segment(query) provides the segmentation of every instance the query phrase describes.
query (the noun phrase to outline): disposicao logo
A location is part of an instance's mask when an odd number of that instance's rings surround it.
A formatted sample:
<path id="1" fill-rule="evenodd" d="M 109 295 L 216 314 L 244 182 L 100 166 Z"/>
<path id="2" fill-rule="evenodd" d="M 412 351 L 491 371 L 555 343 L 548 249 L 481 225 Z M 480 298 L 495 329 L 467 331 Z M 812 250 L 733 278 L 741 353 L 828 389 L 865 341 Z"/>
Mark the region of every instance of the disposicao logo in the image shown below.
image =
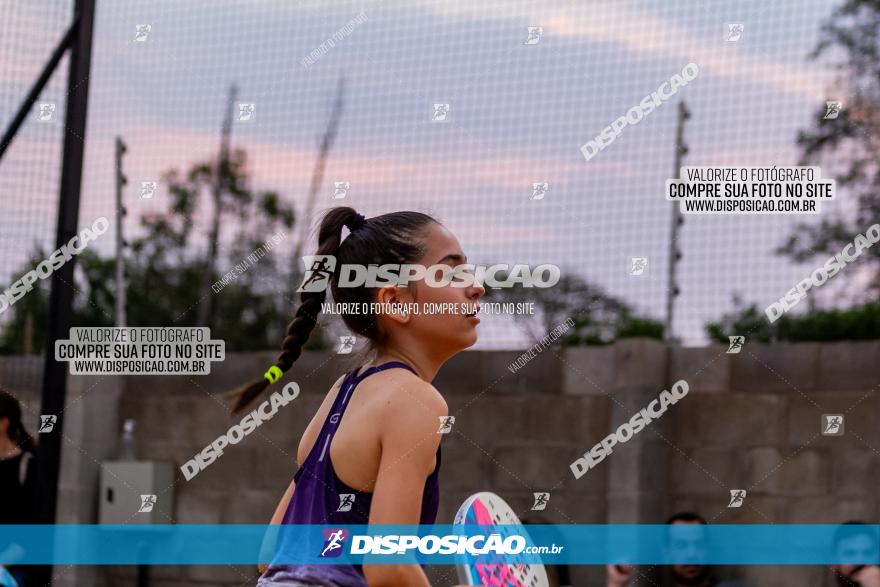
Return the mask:
<path id="1" fill-rule="evenodd" d="M 348 537 L 348 532 L 344 529 L 324 529 L 324 534 L 325 542 L 319 557 L 326 558 L 336 557 L 340 556 L 343 550 L 343 543 Z"/>

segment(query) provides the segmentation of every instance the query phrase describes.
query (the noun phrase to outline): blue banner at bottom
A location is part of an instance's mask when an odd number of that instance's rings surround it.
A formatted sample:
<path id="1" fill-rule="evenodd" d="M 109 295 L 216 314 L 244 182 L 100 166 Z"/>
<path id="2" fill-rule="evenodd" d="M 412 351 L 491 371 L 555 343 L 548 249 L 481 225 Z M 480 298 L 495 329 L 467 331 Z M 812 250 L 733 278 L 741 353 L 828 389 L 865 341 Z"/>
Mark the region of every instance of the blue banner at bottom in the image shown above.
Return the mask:
<path id="1" fill-rule="evenodd" d="M 880 564 L 879 525 L 534 525 L 521 526 L 385 525 L 332 526 L 312 525 L 0 525 L 0 564 L 149 565 L 274 564 L 459 564 L 467 562 L 569 564 L 741 564 L 745 565 L 794 564 Z"/>

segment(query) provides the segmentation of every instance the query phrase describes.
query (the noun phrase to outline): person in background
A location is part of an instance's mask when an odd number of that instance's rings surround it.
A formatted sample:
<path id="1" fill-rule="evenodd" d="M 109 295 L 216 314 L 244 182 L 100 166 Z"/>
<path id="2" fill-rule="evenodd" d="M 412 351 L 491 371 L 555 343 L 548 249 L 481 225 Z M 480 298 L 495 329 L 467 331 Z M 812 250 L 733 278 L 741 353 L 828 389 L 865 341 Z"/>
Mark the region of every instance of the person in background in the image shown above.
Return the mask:
<path id="1" fill-rule="evenodd" d="M 570 569 L 569 565 L 563 563 L 559 564 L 548 563 L 544 563 L 547 574 L 549 587 L 573 587 L 572 581 L 570 575 Z M 554 525 L 548 518 L 535 514 L 531 514 L 521 518 L 521 522 L 525 525 L 533 524 L 551 526 L 542 535 L 555 544 L 563 545 L 565 541 L 562 534 L 556 530 Z"/>
<path id="2" fill-rule="evenodd" d="M 688 560 L 687 564 L 666 565 L 669 583 L 673 587 L 750 587 L 747 583 L 735 580 L 720 580 L 714 575 L 712 567 L 702 563 L 705 553 L 703 532 L 699 531 L 690 536 L 677 536 L 671 539 L 667 547 L 668 551 L 678 559 Z M 630 584 L 636 572 L 633 565 L 606 565 L 606 587 L 624 587 Z M 665 524 L 681 524 L 706 525 L 707 523 L 700 515 L 689 512 L 681 512 L 670 517 Z"/>
<path id="3" fill-rule="evenodd" d="M 853 563 L 832 565 L 831 569 L 836 585 L 843 587 L 880 587 L 880 564 L 865 564 L 864 560 L 872 560 L 880 562 L 880 540 L 874 528 L 860 521 L 849 521 L 841 525 L 834 534 L 833 543 L 833 548 L 838 560 L 845 560 L 850 559 Z"/>
<path id="4" fill-rule="evenodd" d="M 32 524 L 36 522 L 35 495 L 35 461 L 36 444 L 23 426 L 21 405 L 16 398 L 0 388 L 0 496 L 0 524 Z M 20 587 L 27 585 L 25 567 L 10 565 L 5 568 Z M 7 562 L 16 558 L 14 545 L 0 554 L 0 560 Z"/>

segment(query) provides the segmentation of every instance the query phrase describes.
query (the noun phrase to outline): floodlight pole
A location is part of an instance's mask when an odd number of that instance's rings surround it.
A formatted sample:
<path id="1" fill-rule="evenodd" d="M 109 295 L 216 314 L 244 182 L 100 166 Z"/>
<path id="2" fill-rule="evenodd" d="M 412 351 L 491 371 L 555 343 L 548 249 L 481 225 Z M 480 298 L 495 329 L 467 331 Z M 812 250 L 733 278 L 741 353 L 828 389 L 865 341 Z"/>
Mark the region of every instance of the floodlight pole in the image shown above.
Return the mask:
<path id="1" fill-rule="evenodd" d="M 664 340 L 670 343 L 673 339 L 674 302 L 680 291 L 676 280 L 677 264 L 682 255 L 678 245 L 680 228 L 684 220 L 680 210 L 680 202 L 672 202 L 671 229 L 668 265 L 668 284 L 666 304 L 666 317 L 664 331 Z M 684 140 L 684 131 L 685 121 L 691 116 L 683 100 L 678 106 L 678 115 L 676 135 L 673 178 L 679 178 L 680 170 L 684 156 L 689 152 Z"/>

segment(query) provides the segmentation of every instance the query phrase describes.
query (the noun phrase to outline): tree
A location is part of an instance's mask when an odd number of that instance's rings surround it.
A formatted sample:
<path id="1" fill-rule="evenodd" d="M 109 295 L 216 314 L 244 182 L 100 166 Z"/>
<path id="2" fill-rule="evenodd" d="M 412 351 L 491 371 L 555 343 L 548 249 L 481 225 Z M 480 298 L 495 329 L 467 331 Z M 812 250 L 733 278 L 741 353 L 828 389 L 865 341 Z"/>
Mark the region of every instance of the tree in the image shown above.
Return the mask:
<path id="1" fill-rule="evenodd" d="M 862 306 L 841 310 L 836 309 L 816 311 L 803 315 L 785 314 L 772 324 L 765 318 L 764 313 L 755 303 L 745 308 L 738 302 L 736 310 L 723 316 L 720 320 L 706 325 L 706 332 L 713 341 L 726 344 L 730 335 L 745 335 L 751 342 L 865 340 L 876 339 L 880 333 L 880 302 L 868 303 Z"/>
<path id="2" fill-rule="evenodd" d="M 562 346 L 573 346 L 609 344 L 621 338 L 636 337 L 662 338 L 663 324 L 650 318 L 637 316 L 627 304 L 607 294 L 600 288 L 573 274 L 562 276 L 557 284 L 549 288 L 525 288 L 517 283 L 513 288 L 497 289 L 486 288 L 485 302 L 533 303 L 538 311 L 537 318 L 527 315 L 514 315 L 518 323 L 532 341 L 537 342 L 569 318 L 574 324 L 559 338 Z M 507 278 L 499 273 L 498 279 L 503 280 Z"/>
<path id="3" fill-rule="evenodd" d="M 880 4 L 875 0 L 847 0 L 834 11 L 830 19 L 822 26 L 820 42 L 810 56 L 815 59 L 832 49 L 844 58 L 835 64 L 838 78 L 836 87 L 844 90 L 845 96 L 838 97 L 843 104 L 837 118 L 824 119 L 826 108 L 824 103 L 817 107 L 816 126 L 812 130 L 799 132 L 797 142 L 802 150 L 801 165 L 841 163 L 839 167 L 823 165 L 823 177 L 835 176 L 838 188 L 847 188 L 855 195 L 856 205 L 853 218 L 824 219 L 817 225 L 800 224 L 795 231 L 777 251 L 801 262 L 819 255 L 831 256 L 880 219 L 880 105 Z M 870 296 L 880 293 L 880 245 L 863 250 L 860 265 L 867 266 L 873 275 L 866 293 Z M 841 162 L 833 157 L 836 153 L 846 153 L 846 162 Z"/>
<path id="4" fill-rule="evenodd" d="M 142 234 L 131 241 L 126 257 L 128 323 L 134 326 L 197 326 L 197 306 L 211 297 L 216 305 L 216 315 L 209 324 L 212 338 L 225 340 L 227 351 L 277 349 L 297 302 L 289 298 L 290 262 L 278 252 L 292 249 L 293 210 L 273 191 L 257 192 L 250 187 L 246 153 L 237 149 L 228 161 L 226 187 L 234 197 L 228 201 L 223 230 L 235 237 L 224 243 L 218 274 L 223 275 L 238 266 L 226 283 L 204 291 L 204 255 L 199 254 L 195 236 L 206 233 L 198 215 L 200 199 L 206 186 L 211 186 L 217 165 L 197 162 L 185 175 L 174 169 L 162 175 L 171 199 L 168 211 L 141 217 Z M 114 326 L 114 258 L 100 256 L 91 248 L 77 256 L 76 287 L 72 310 L 73 326 Z M 45 338 L 45 322 L 48 304 L 48 280 L 44 280 L 8 310 L 14 315 L 0 338 L 0 352 L 21 353 L 29 319 L 33 322 L 33 350 L 41 353 Z M 248 256 L 274 235 L 284 235 L 271 252 L 249 261 Z M 46 257 L 46 252 L 39 249 L 17 274 L 24 274 Z M 317 329 L 307 348 L 322 348 L 324 343 L 322 331 Z"/>
<path id="5" fill-rule="evenodd" d="M 824 103 L 817 106 L 814 129 L 798 132 L 797 143 L 801 149 L 800 165 L 822 165 L 824 177 L 835 177 L 838 188 L 847 188 L 856 198 L 851 218 L 824 219 L 818 224 L 800 224 L 776 252 L 801 262 L 820 256 L 831 257 L 880 219 L 880 78 L 880 4 L 875 0 L 845 0 L 821 28 L 820 41 L 809 57 L 815 59 L 833 49 L 842 59 L 834 64 L 838 77 L 836 85 L 844 94 L 828 97 L 843 103 L 837 117 L 825 119 L 826 107 Z M 706 326 L 706 331 L 713 340 L 727 342 L 727 335 L 751 332 L 753 340 L 831 340 L 880 338 L 875 301 L 880 293 L 880 245 L 863 249 L 858 263 L 870 273 L 866 290 L 860 296 L 866 304 L 845 310 L 814 310 L 799 316 L 787 314 L 771 325 L 763 318 L 763 312 L 754 304 L 746 308 L 736 299 L 737 310 Z"/>

